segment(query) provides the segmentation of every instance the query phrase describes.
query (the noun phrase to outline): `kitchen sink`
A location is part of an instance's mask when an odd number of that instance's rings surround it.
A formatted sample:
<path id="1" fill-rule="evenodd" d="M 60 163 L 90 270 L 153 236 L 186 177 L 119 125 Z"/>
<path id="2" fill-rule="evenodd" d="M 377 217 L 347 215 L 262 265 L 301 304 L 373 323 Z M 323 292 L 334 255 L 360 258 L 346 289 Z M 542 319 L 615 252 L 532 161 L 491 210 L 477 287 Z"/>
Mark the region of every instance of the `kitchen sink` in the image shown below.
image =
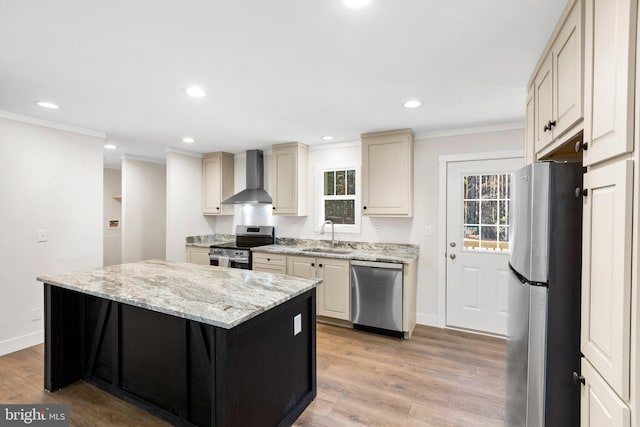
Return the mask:
<path id="1" fill-rule="evenodd" d="M 313 247 L 311 248 L 306 248 L 301 250 L 304 252 L 322 253 L 339 254 L 346 254 L 351 253 L 354 251 L 352 250 L 347 250 L 330 248 L 318 247 Z"/>

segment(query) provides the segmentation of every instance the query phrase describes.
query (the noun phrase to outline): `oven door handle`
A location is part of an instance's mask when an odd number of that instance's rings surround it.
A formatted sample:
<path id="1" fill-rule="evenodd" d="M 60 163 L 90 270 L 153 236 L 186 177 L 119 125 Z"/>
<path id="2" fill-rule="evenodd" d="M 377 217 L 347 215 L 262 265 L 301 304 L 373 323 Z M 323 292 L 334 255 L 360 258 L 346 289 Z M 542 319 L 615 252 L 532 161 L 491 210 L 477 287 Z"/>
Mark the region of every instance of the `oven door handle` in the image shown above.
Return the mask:
<path id="1" fill-rule="evenodd" d="M 228 257 L 230 262 L 246 263 L 250 262 L 248 257 Z M 220 257 L 221 256 L 217 255 L 209 254 L 210 260 L 214 260 L 218 261 Z"/>

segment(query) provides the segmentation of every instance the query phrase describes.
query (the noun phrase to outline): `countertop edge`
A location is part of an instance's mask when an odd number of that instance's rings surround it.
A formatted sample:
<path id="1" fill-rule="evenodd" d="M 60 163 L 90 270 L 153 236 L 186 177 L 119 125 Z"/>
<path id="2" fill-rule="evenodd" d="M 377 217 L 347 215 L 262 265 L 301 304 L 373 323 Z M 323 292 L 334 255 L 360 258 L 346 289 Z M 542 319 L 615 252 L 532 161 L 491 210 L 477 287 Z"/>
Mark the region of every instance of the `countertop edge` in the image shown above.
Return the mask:
<path id="1" fill-rule="evenodd" d="M 312 257 L 365 261 L 374 261 L 410 264 L 417 261 L 419 254 L 403 256 L 396 256 L 363 252 L 355 250 L 344 254 L 340 253 L 316 252 L 305 251 L 304 248 L 292 247 L 273 245 L 269 245 L 252 248 L 252 252 L 259 252 Z"/>

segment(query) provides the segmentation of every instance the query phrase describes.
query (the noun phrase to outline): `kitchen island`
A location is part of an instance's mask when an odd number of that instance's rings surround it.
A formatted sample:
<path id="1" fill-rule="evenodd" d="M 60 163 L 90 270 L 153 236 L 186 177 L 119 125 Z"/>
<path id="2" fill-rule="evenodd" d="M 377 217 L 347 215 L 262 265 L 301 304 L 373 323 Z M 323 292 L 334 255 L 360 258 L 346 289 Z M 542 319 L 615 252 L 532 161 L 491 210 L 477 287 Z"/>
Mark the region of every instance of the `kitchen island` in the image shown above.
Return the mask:
<path id="1" fill-rule="evenodd" d="M 90 270 L 37 277 L 44 284 L 45 312 L 45 390 L 55 391 L 78 380 L 85 380 L 176 425 L 232 426 L 237 425 L 291 425 L 316 396 L 315 288 L 321 281 L 242 270 L 151 260 Z"/>

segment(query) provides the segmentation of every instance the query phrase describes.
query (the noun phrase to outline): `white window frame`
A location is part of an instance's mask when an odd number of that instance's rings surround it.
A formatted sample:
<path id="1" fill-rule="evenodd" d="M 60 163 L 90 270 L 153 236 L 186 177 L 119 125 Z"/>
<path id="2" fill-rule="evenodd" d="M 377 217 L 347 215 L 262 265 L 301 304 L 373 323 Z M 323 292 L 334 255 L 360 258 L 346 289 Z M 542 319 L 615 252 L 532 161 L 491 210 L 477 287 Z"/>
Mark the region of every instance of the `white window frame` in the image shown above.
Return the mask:
<path id="1" fill-rule="evenodd" d="M 337 199 L 350 198 L 351 196 L 340 197 L 336 196 L 324 196 L 324 173 L 330 171 L 355 170 L 355 176 L 356 193 L 354 198 L 355 204 L 355 208 L 354 216 L 355 224 L 334 224 L 335 233 L 361 233 L 361 193 L 360 170 L 360 164 L 352 164 L 346 165 L 327 165 L 319 166 L 314 169 L 314 179 L 315 183 L 314 200 L 314 232 L 320 232 L 322 224 L 325 220 L 324 211 L 324 205 L 325 197 Z M 325 233 L 331 230 L 325 229 Z"/>

